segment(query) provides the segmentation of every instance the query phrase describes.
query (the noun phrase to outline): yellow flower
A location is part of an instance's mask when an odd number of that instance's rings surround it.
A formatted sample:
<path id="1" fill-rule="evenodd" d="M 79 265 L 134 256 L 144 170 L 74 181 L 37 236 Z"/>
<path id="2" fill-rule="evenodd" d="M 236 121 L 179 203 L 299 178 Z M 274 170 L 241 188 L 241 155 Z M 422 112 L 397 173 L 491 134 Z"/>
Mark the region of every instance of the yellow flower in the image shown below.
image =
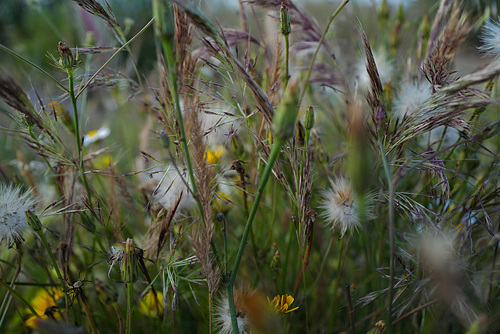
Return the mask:
<path id="1" fill-rule="evenodd" d="M 215 164 L 219 161 L 223 154 L 225 150 L 223 146 L 222 145 L 218 145 L 214 150 L 208 149 L 206 153 L 206 160 L 209 165 Z"/>
<path id="2" fill-rule="evenodd" d="M 164 306 L 162 301 L 163 299 L 162 293 L 156 291 L 156 300 L 152 290 L 150 290 L 142 300 L 139 304 L 139 312 L 149 317 L 157 317 L 163 314 Z"/>
<path id="3" fill-rule="evenodd" d="M 38 315 L 40 315 L 41 319 L 58 319 L 61 317 L 59 313 L 55 312 L 57 308 L 56 305 L 58 300 L 64 297 L 64 294 L 60 288 L 53 288 L 50 292 L 44 289 L 40 289 L 35 296 L 31 301 L 31 305 Z M 28 327 L 35 328 L 37 327 L 36 316 L 33 315 L 24 322 Z M 26 311 L 29 312 L 29 310 Z"/>
<path id="4" fill-rule="evenodd" d="M 297 309 L 298 309 L 298 307 L 292 308 L 294 309 L 289 309 L 290 305 L 294 302 L 294 298 L 292 296 L 288 295 L 285 294 L 280 297 L 280 295 L 275 296 L 272 302 L 270 301 L 268 296 L 268 301 L 271 307 L 275 309 L 277 313 L 284 314 L 291 312 Z"/>

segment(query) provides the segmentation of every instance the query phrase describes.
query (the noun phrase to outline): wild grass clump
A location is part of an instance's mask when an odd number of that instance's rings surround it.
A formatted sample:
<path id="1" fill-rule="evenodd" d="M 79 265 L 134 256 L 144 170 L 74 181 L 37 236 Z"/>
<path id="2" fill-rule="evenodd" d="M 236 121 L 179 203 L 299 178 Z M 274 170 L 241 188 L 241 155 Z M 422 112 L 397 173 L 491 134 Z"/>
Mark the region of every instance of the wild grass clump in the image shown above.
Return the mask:
<path id="1" fill-rule="evenodd" d="M 445 0 L 416 17 L 411 7 L 391 8 L 384 0 L 374 9 L 339 1 L 326 22 L 316 22 L 313 15 L 293 1 L 239 1 L 239 28 L 227 27 L 223 16 L 215 20 L 189 0 L 152 1 L 150 15 L 142 26 L 118 15 L 106 0 L 74 0 L 74 9 L 83 22 L 73 22 L 74 32 L 60 36 L 66 41 L 44 46 L 47 61 L 38 65 L 16 51 L 17 43 L 0 44 L 1 54 L 24 70 L 2 68 L 0 76 L 1 120 L 0 207 L 1 286 L 0 331 L 12 333 L 138 333 L 159 332 L 190 333 L 361 333 L 499 332 L 500 298 L 497 263 L 499 240 L 499 103 L 497 82 L 500 71 L 499 25 L 492 5 L 472 6 Z M 154 48 L 142 47 L 147 39 L 154 40 Z M 109 30 L 94 29 L 100 21 Z"/>

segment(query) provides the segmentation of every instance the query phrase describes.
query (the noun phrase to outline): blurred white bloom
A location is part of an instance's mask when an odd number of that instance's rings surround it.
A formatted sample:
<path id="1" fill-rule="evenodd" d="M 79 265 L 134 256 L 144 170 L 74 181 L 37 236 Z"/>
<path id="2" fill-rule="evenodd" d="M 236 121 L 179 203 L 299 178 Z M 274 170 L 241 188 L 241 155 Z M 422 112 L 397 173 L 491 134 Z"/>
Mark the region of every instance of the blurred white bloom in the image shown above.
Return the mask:
<path id="1" fill-rule="evenodd" d="M 355 196 L 350 183 L 344 178 L 340 177 L 336 181 L 330 180 L 331 184 L 331 189 L 324 191 L 322 195 L 321 208 L 325 210 L 322 215 L 332 226 L 332 229 L 339 226 L 342 237 L 348 229 L 351 232 L 357 231 L 361 224 L 361 220 L 372 218 L 372 207 L 371 203 L 373 198 L 369 195 L 365 197 L 363 202 Z"/>
<path id="2" fill-rule="evenodd" d="M 431 85 L 427 83 L 408 82 L 401 85 L 401 86 L 393 103 L 393 114 L 395 118 L 402 119 L 406 115 L 410 115 L 421 105 L 428 99 L 431 97 Z"/>
<path id="3" fill-rule="evenodd" d="M 432 86 L 427 82 L 408 82 L 403 84 L 402 84 L 393 102 L 393 115 L 395 118 L 400 120 L 406 116 L 414 116 L 414 122 L 421 122 L 426 116 L 421 114 L 417 116 L 425 108 L 421 108 L 432 95 Z M 434 146 L 442 140 L 442 146 L 449 146 L 456 142 L 459 138 L 459 131 L 452 127 L 439 126 L 425 134 L 422 138 L 424 140 L 428 140 L 429 146 Z"/>
<path id="4" fill-rule="evenodd" d="M 30 192 L 21 193 L 21 188 L 17 187 L 9 186 L 2 184 L 0 187 L 0 244 L 5 240 L 8 245 L 11 245 L 15 242 L 19 242 L 23 240 L 22 236 L 25 230 L 29 228 L 25 217 L 25 211 L 35 208 L 36 201 L 31 196 Z"/>
<path id="5" fill-rule="evenodd" d="M 84 135 L 83 145 L 86 146 L 99 140 L 106 138 L 110 134 L 111 130 L 107 127 L 102 127 L 97 130 L 91 131 Z"/>
<path id="6" fill-rule="evenodd" d="M 152 177 L 154 184 L 156 187 L 152 197 L 152 202 L 160 205 L 167 210 L 172 208 L 180 196 L 182 196 L 179 203 L 178 210 L 190 207 L 195 204 L 195 200 L 189 192 L 186 186 L 177 172 L 174 167 L 169 166 L 164 173 L 154 173 Z M 183 175 L 184 179 L 188 182 L 188 175 Z"/>
<path id="7" fill-rule="evenodd" d="M 380 79 L 382 84 L 390 83 L 395 71 L 394 63 L 385 52 L 373 52 L 374 59 L 376 64 Z M 371 85 L 370 79 L 366 67 L 366 59 L 363 59 L 357 62 L 356 71 L 358 78 L 359 85 L 362 90 L 368 89 Z"/>
<path id="8" fill-rule="evenodd" d="M 483 26 L 483 31 L 480 37 L 481 41 L 482 41 L 483 45 L 479 46 L 478 49 L 486 54 L 493 56 L 496 60 L 500 59 L 500 16 L 497 18 L 498 22 L 490 18 Z"/>

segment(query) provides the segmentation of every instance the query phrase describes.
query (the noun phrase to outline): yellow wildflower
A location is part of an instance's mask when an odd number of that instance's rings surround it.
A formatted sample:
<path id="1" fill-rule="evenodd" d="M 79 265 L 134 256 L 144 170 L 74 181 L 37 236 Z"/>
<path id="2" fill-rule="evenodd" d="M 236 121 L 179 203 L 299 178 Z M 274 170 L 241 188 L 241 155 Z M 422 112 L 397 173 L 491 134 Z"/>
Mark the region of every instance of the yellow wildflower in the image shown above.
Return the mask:
<path id="1" fill-rule="evenodd" d="M 164 306 L 162 301 L 163 299 L 162 293 L 156 291 L 156 299 L 152 290 L 150 290 L 142 300 L 139 304 L 139 312 L 149 317 L 157 317 L 163 314 Z"/>
<path id="2" fill-rule="evenodd" d="M 223 146 L 222 145 L 218 145 L 214 150 L 210 149 L 207 150 L 206 155 L 206 160 L 208 165 L 216 164 L 220 159 L 224 153 L 225 150 Z"/>
<path id="3" fill-rule="evenodd" d="M 292 308 L 294 309 L 289 309 L 290 305 L 294 302 L 294 298 L 292 296 L 288 295 L 285 294 L 280 297 L 280 295 L 275 296 L 272 302 L 270 301 L 268 296 L 268 301 L 271 307 L 275 309 L 277 313 L 284 314 L 289 313 L 297 309 L 298 309 L 298 307 Z"/>
<path id="4" fill-rule="evenodd" d="M 42 319 L 46 319 L 50 318 L 55 320 L 61 318 L 60 314 L 56 311 L 57 307 L 56 305 L 58 300 L 64 297 L 64 294 L 60 288 L 53 288 L 51 291 L 40 289 L 30 303 L 33 308 L 40 317 Z M 35 328 L 37 327 L 36 316 L 33 315 L 24 322 L 28 327 Z"/>

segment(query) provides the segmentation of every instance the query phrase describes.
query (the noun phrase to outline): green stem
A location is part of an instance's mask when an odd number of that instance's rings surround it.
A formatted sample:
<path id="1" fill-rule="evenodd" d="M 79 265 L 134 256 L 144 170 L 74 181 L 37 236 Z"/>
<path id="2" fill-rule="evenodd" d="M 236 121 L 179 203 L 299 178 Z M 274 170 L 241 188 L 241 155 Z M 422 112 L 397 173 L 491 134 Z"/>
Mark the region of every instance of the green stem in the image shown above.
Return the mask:
<path id="1" fill-rule="evenodd" d="M 390 245 L 390 274 L 389 293 L 388 316 L 388 320 L 387 325 L 390 334 L 393 330 L 392 323 L 392 306 L 394 290 L 393 288 L 394 284 L 395 258 L 395 223 L 394 210 L 395 188 L 393 180 L 386 157 L 381 140 L 378 140 L 379 144 L 383 165 L 387 180 L 388 184 L 389 196 L 389 205 L 388 209 L 389 221 Z"/>
<path id="2" fill-rule="evenodd" d="M 334 238 L 332 237 L 331 237 L 326 251 L 324 255 L 321 263 L 320 268 L 317 275 L 316 274 L 316 279 L 312 285 L 311 286 L 309 291 L 312 291 L 319 281 L 322 276 L 322 273 L 327 259 L 330 252 L 331 248 L 332 247 Z"/>
<path id="3" fill-rule="evenodd" d="M 265 169 L 264 170 L 253 205 L 244 230 L 231 275 L 229 282 L 227 286 L 229 306 L 232 320 L 233 330 L 235 334 L 239 334 L 233 293 L 234 284 L 246 244 L 251 227 L 262 197 L 264 189 L 271 173 L 273 166 L 280 152 L 281 148 L 286 141 L 282 139 L 276 139 L 271 152 Z"/>
<path id="4" fill-rule="evenodd" d="M 79 122 L 79 118 L 76 99 L 74 89 L 74 74 L 72 69 L 67 70 L 69 85 L 69 93 L 72 103 L 73 110 L 74 116 L 74 120 L 75 134 L 77 142 L 79 164 L 81 168 L 83 164 L 81 142 Z"/>
<path id="5" fill-rule="evenodd" d="M 183 123 L 183 118 L 182 116 L 177 88 L 177 79 L 175 71 L 175 62 L 173 50 L 171 43 L 164 40 L 162 40 L 162 44 L 170 77 L 171 93 L 174 101 L 177 118 L 179 129 L 181 136 L 180 140 L 185 157 L 186 164 L 188 171 L 192 189 L 193 194 L 197 199 L 197 189 L 195 179 L 188 147 L 187 140 Z"/>
<path id="6" fill-rule="evenodd" d="M 337 294 L 339 283 L 341 277 L 341 273 L 343 260 L 342 252 L 343 254 L 345 236 L 344 234 L 341 238 L 341 242 L 337 261 L 337 277 L 335 281 L 333 294 L 334 292 L 333 300 L 332 315 L 330 318 L 330 331 L 332 331 L 335 319 L 336 319 L 336 311 L 338 306 L 339 298 L 337 298 Z"/>
<path id="7" fill-rule="evenodd" d="M 9 291 L 10 293 L 11 294 L 17 298 L 25 304 L 32 314 L 39 318 L 40 317 L 30 304 L 15 290 L 12 288 L 1 279 L 0 280 L 0 285 L 1 285 Z"/>
<path id="8" fill-rule="evenodd" d="M 28 223 L 33 229 L 38 236 L 47 251 L 52 264 L 61 285 L 63 291 L 67 288 L 64 280 L 58 267 L 49 245 L 45 236 L 43 233 L 41 223 L 37 216 L 32 212 L 28 210 L 26 212 L 26 216 Z"/>
<path id="9" fill-rule="evenodd" d="M 126 283 L 127 297 L 127 319 L 126 334 L 129 334 L 133 332 L 131 330 L 132 326 L 133 304 L 133 287 L 134 283 L 132 282 L 128 282 Z"/>
<path id="10" fill-rule="evenodd" d="M 21 242 L 16 240 L 17 258 L 17 264 L 15 272 L 12 279 L 10 283 L 10 287 L 13 288 L 15 284 L 15 282 L 19 275 L 21 268 L 22 258 L 23 254 Z M 2 317 L 0 321 L 0 328 L 3 321 L 4 317 L 7 312 L 8 308 L 8 304 L 11 296 L 7 292 L 4 298 L 0 307 L 0 313 Z"/>
<path id="11" fill-rule="evenodd" d="M 75 96 L 74 85 L 74 76 L 73 69 L 69 69 L 67 70 L 69 85 L 69 93 L 72 103 L 74 117 L 75 137 L 76 135 L 78 154 L 78 164 L 82 174 L 83 182 L 90 202 L 92 205 L 92 199 L 90 189 L 84 167 L 83 156 L 83 151 L 81 146 L 82 142 L 80 133 L 79 118 L 77 104 L 77 97 Z"/>
<path id="12" fill-rule="evenodd" d="M 290 222 L 290 224 L 288 234 L 287 244 L 285 252 L 285 256 L 283 266 L 282 282 L 282 286 L 281 288 L 284 292 L 286 289 L 286 281 L 288 268 L 290 253 L 291 246 L 293 235 L 294 225 L 293 227 L 293 222 Z"/>
<path id="13" fill-rule="evenodd" d="M 285 81 L 284 88 L 286 88 L 289 80 L 289 37 L 288 35 L 284 35 L 285 41 L 285 78 L 284 83 Z"/>

